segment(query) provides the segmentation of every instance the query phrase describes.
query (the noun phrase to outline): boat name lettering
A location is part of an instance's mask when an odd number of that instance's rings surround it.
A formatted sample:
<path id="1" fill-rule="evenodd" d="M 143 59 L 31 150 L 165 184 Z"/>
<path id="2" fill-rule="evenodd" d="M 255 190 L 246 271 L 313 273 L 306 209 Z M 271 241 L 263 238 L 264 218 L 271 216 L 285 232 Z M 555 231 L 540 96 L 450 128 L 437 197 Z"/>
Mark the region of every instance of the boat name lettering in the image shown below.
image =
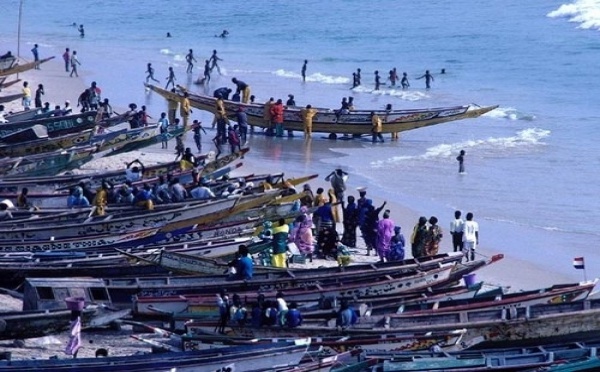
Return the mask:
<path id="1" fill-rule="evenodd" d="M 63 130 L 73 128 L 76 126 L 76 122 L 74 120 L 68 119 L 66 120 L 54 121 L 47 124 L 46 123 L 47 130 L 49 133 L 51 132 Z"/>

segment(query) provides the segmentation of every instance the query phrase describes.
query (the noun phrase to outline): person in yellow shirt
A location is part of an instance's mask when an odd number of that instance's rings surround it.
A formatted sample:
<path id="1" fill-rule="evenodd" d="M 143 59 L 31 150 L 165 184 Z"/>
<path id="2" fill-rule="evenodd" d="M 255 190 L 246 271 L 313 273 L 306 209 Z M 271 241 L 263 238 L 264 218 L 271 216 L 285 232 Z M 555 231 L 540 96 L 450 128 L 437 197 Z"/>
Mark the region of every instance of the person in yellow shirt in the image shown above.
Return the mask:
<path id="1" fill-rule="evenodd" d="M 96 215 L 100 216 L 104 216 L 106 213 L 106 207 L 108 203 L 108 194 L 110 185 L 105 181 L 103 181 L 101 187 L 97 191 L 93 201 L 93 205 L 94 205 L 96 209 L 95 211 Z"/>
<path id="2" fill-rule="evenodd" d="M 179 106 L 179 101 L 178 103 L 177 99 L 172 99 L 168 98 L 167 100 L 168 108 L 168 117 L 169 123 L 174 123 L 176 118 L 176 113 Z M 175 89 L 172 89 L 171 92 L 174 93 L 176 92 Z"/>
<path id="3" fill-rule="evenodd" d="M 381 135 L 382 129 L 382 121 L 380 117 L 372 111 L 371 113 L 372 129 L 372 142 L 375 143 L 377 139 L 381 142 L 385 142 L 384 141 L 382 134 Z"/>
<path id="4" fill-rule="evenodd" d="M 30 109 L 31 103 L 31 91 L 29 87 L 28 82 L 24 82 L 23 85 L 22 91 L 23 95 L 22 102 L 23 108 L 26 110 Z"/>
<path id="5" fill-rule="evenodd" d="M 183 128 L 186 129 L 189 121 L 189 117 L 192 111 L 189 99 L 189 95 L 188 92 L 184 92 L 184 97 L 181 103 L 180 108 L 180 114 L 183 119 Z"/>
<path id="6" fill-rule="evenodd" d="M 312 133 L 313 118 L 317 115 L 317 110 L 312 108 L 310 104 L 301 110 L 301 114 L 303 121 L 305 138 L 307 138 L 311 137 Z"/>

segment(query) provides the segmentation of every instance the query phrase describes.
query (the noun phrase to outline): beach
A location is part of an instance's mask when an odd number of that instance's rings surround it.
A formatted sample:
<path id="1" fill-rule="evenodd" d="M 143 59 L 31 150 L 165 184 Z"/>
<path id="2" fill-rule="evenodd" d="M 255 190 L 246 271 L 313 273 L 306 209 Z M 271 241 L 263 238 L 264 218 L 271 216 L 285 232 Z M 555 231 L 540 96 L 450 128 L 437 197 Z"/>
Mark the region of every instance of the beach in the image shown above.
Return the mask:
<path id="1" fill-rule="evenodd" d="M 41 82 L 47 91 L 42 100 L 61 105 L 68 99 L 75 108 L 79 94 L 95 80 L 118 113 L 132 103 L 147 106 L 153 123 L 166 109 L 165 100 L 143 88 L 145 65 L 151 61 L 162 86 L 168 66 L 175 68 L 179 84 L 207 94 L 222 86 L 232 87 L 231 77 L 238 77 L 249 83 L 259 102 L 293 93 L 300 105 L 310 104 L 337 109 L 342 96 L 353 96 L 360 109 L 381 109 L 390 102 L 396 108 L 440 107 L 473 102 L 482 105 L 500 104 L 500 108 L 477 119 L 460 121 L 402 133 L 399 140 L 373 145 L 367 141 L 330 141 L 315 133 L 312 141 L 304 141 L 298 132 L 294 138 L 272 138 L 257 134 L 248 137 L 250 151 L 232 177 L 285 171 L 285 178 L 319 174 L 311 183 L 312 189 L 331 187 L 323 178 L 337 167 L 349 172 L 347 195 L 358 196 L 357 188 L 364 186 L 377 207 L 384 202 L 408 241 L 419 216 L 436 216 L 444 232 L 440 252 L 452 251 L 449 227 L 455 210 L 474 213 L 481 229 L 477 258 L 503 254 L 504 259 L 477 272 L 477 279 L 515 291 L 591 279 L 600 271 L 600 255 L 597 251 L 600 202 L 596 195 L 598 157 L 596 149 L 599 131 L 592 97 L 600 95 L 592 69 L 585 69 L 600 58 L 595 38 L 599 24 L 593 8 L 587 11 L 580 0 L 570 3 L 533 1 L 526 4 L 516 1 L 479 8 L 467 1 L 434 3 L 407 2 L 400 10 L 393 1 L 375 2 L 376 12 L 367 12 L 360 3 L 301 1 L 275 10 L 266 4 L 256 4 L 248 10 L 226 0 L 217 10 L 205 4 L 150 2 L 125 9 L 115 5 L 96 4 L 92 15 L 85 5 L 59 0 L 56 4 L 40 3 L 26 10 L 21 52 L 24 61 L 31 61 L 30 48 L 38 42 L 42 58 L 53 54 L 57 58 L 19 76 L 34 90 Z M 174 160 L 174 142 L 167 151 L 157 146 L 85 164 L 84 171 L 118 169 L 135 158 L 149 164 Z M 385 78 L 388 67 L 397 66 L 410 75 L 411 87 L 405 91 L 386 83 L 380 91 L 373 90 L 372 74 L 378 68 Z M 0 47 L 16 51 L 16 1 L 10 0 L 5 23 L 0 25 Z M 210 84 L 205 87 L 192 84 L 203 70 L 203 62 L 215 48 L 220 51 L 222 75 L 214 72 Z M 200 120 L 208 133 L 202 137 L 202 152 L 213 151 L 212 114 L 193 109 L 191 120 Z M 64 70 L 61 54 L 67 46 L 80 54 L 79 78 L 70 78 Z M 184 54 L 192 46 L 198 59 L 193 74 L 186 75 Z M 415 79 L 428 67 L 434 74 L 433 89 L 424 89 L 424 81 Z M 352 71 L 363 67 L 363 85 L 350 91 Z M 359 247 L 353 257 L 353 262 L 372 262 L 378 259 Z M 456 155 L 466 149 L 466 174 L 458 175 Z M 272 19 L 296 19 L 295 23 L 274 33 Z M 70 20 L 86 23 L 87 36 L 80 38 Z M 573 269 L 573 257 L 586 257 L 586 271 Z M 309 57 L 307 82 L 301 82 L 300 65 Z M 227 39 L 214 38 L 214 34 L 226 28 L 232 33 Z M 20 91 L 21 83 L 1 91 L 2 96 Z M 301 267 L 335 264 L 322 259 Z M 6 105 L 8 111 L 20 109 L 20 100 Z M 51 15 L 53 6 L 66 10 L 60 17 Z M 192 135 L 188 134 L 185 144 L 194 150 Z M 314 21 L 315 11 L 327 20 Z M 201 19 L 189 14 L 210 14 Z M 434 26 L 444 22 L 444 31 Z M 410 258 L 410 244 L 405 251 Z"/>

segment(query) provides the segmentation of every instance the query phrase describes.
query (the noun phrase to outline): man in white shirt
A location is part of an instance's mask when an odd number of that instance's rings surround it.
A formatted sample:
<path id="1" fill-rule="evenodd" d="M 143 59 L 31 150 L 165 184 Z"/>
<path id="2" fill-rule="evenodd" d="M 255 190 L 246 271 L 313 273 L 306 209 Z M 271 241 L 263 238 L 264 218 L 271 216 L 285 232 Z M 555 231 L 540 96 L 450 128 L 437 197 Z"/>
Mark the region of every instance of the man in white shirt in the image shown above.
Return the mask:
<path id="1" fill-rule="evenodd" d="M 145 170 L 144 165 L 137 159 L 129 163 L 125 162 L 125 163 L 127 167 L 125 170 L 126 178 L 126 180 L 133 182 L 135 182 L 141 180 L 143 176 L 143 174 Z M 132 167 L 133 164 L 139 164 L 139 168 L 138 166 L 134 166 Z"/>
<path id="2" fill-rule="evenodd" d="M 192 189 L 190 193 L 192 197 L 192 198 L 197 199 L 203 200 L 208 199 L 215 198 L 215 195 L 210 188 L 205 185 L 207 184 L 201 184 L 196 187 L 196 188 Z"/>
<path id="3" fill-rule="evenodd" d="M 463 241 L 463 237 L 464 221 L 461 217 L 461 211 L 455 211 L 455 218 L 450 224 L 450 233 L 452 236 L 452 240 L 454 252 L 462 252 Z"/>
<path id="4" fill-rule="evenodd" d="M 479 242 L 479 227 L 477 222 L 473 221 L 473 213 L 469 212 L 466 216 L 466 220 L 464 224 L 463 233 L 463 251 L 468 263 L 470 255 L 470 261 L 474 261 L 474 255 L 476 247 Z"/>

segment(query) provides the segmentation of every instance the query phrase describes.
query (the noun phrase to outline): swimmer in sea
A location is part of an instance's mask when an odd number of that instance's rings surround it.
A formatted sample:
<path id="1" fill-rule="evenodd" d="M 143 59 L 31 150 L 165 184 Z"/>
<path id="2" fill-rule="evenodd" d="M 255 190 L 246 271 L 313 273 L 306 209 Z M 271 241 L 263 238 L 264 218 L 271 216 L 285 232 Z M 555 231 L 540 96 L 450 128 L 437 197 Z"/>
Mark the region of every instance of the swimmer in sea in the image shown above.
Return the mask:
<path id="1" fill-rule="evenodd" d="M 426 70 L 425 74 L 418 78 L 416 79 L 420 79 L 425 78 L 426 85 L 426 89 L 430 89 L 430 83 L 435 80 L 434 79 L 432 75 L 430 74 L 429 70 Z"/>
<path id="2" fill-rule="evenodd" d="M 410 85 L 407 77 L 407 73 L 405 72 L 404 71 L 403 76 L 401 82 L 401 84 L 404 91 L 406 89 L 411 86 Z"/>
<path id="3" fill-rule="evenodd" d="M 83 24 L 80 24 L 78 30 L 80 34 L 80 36 L 82 39 L 85 35 L 84 28 Z"/>

